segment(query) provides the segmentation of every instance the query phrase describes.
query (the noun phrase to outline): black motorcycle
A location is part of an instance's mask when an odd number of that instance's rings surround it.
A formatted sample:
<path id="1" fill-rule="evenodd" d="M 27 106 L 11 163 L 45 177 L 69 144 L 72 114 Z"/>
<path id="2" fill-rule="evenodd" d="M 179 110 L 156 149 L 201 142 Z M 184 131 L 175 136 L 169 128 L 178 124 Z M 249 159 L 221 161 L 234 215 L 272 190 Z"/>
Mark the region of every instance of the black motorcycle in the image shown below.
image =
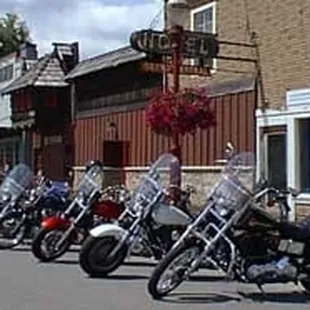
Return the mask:
<path id="1" fill-rule="evenodd" d="M 249 181 L 241 178 L 239 173 L 241 167 L 253 168 L 253 164 L 247 167 L 247 158 L 249 154 L 239 154 L 232 158 L 223 172 L 221 177 L 209 194 L 205 206 L 164 258 L 158 264 L 151 275 L 148 285 L 148 290 L 153 298 L 162 298 L 174 290 L 184 281 L 190 277 L 193 272 L 197 271 L 203 259 L 213 254 L 215 249 L 220 245 L 224 246 L 224 252 L 231 256 L 225 260 L 230 264 L 224 268 L 229 279 L 250 283 L 255 283 L 262 291 L 262 285 L 270 283 L 300 283 L 309 294 L 310 290 L 310 215 L 305 221 L 296 224 L 276 219 L 260 206 L 260 198 L 268 194 L 269 188 L 256 192 L 252 192 L 249 187 Z M 225 249 L 225 244 L 229 250 Z"/>

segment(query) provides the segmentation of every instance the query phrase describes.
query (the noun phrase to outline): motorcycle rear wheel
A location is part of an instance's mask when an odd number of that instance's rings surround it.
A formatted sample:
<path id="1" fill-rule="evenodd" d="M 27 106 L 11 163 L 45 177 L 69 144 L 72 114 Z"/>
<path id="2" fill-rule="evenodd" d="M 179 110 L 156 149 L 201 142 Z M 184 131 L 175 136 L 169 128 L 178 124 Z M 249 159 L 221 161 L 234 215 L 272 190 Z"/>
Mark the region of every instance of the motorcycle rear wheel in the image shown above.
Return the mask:
<path id="1" fill-rule="evenodd" d="M 55 240 L 51 239 L 45 240 L 49 237 L 54 235 L 53 234 L 60 239 L 57 235 L 58 234 L 61 236 L 65 231 L 66 230 L 56 229 L 50 229 L 42 227 L 39 231 L 38 233 L 33 240 L 32 245 L 32 252 L 34 256 L 42 262 L 49 262 L 54 260 L 62 256 L 68 250 L 71 245 L 71 241 L 70 238 L 67 239 L 59 250 L 53 249 L 53 246 L 50 244 L 46 244 L 51 246 L 52 251 L 48 251 L 46 248 L 44 251 L 43 245 L 44 247 L 44 242 L 52 242 Z"/>
<path id="2" fill-rule="evenodd" d="M 113 237 L 108 236 L 100 238 L 95 238 L 89 235 L 81 247 L 79 258 L 79 262 L 82 269 L 91 277 L 96 278 L 100 278 L 105 277 L 109 274 L 116 270 L 124 261 L 126 257 L 128 249 L 127 245 L 124 244 L 112 257 L 108 257 L 109 254 L 117 244 L 118 240 Z"/>
<path id="3" fill-rule="evenodd" d="M 167 295 L 179 286 L 186 278 L 185 274 L 191 264 L 194 260 L 203 250 L 203 248 L 192 240 L 192 241 L 182 244 L 168 252 L 168 253 L 159 263 L 155 268 L 149 280 L 148 285 L 148 291 L 154 299 L 160 299 Z M 167 281 L 171 281 L 168 287 L 164 287 L 160 285 L 163 277 L 168 270 L 175 265 L 180 269 L 172 272 L 172 277 Z M 190 259 L 185 262 L 187 266 L 183 265 L 177 265 L 182 259 L 187 257 L 185 256 L 194 250 L 194 255 Z"/>

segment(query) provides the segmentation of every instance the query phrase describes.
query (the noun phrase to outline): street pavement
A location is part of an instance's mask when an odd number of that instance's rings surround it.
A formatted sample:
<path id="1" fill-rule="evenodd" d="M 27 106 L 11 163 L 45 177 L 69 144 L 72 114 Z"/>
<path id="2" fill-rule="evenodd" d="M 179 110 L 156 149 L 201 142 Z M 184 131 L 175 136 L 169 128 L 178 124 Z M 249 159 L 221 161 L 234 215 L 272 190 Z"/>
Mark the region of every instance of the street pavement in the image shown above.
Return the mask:
<path id="1" fill-rule="evenodd" d="M 300 288 L 292 285 L 272 285 L 266 286 L 266 296 L 262 297 L 256 286 L 233 283 L 227 283 L 219 273 L 204 270 L 180 288 L 171 296 L 162 301 L 153 301 L 146 292 L 147 279 L 154 265 L 152 261 L 141 259 L 133 259 L 107 279 L 91 279 L 84 275 L 77 263 L 77 252 L 70 252 L 57 262 L 45 264 L 37 263 L 27 248 L 21 248 L 10 251 L 0 251 L 0 310 L 80 310 L 84 309 L 105 310 L 186 310 L 190 309 L 205 310 L 227 309 L 232 310 L 255 310 L 266 309 L 275 310 L 310 309 L 310 299 L 302 293 Z"/>

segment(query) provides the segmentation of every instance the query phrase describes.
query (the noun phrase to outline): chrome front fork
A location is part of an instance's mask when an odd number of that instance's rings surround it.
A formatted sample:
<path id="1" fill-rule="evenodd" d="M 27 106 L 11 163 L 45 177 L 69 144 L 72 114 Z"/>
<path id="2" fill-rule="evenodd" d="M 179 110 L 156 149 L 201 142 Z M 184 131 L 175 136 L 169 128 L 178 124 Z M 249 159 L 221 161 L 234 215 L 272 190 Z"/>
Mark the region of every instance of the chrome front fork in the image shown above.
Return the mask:
<path id="1" fill-rule="evenodd" d="M 130 249 L 133 244 L 134 240 L 137 236 L 139 232 L 140 229 L 139 224 L 140 220 L 138 217 L 133 223 L 129 229 L 125 231 L 121 238 L 118 242 L 117 244 L 110 253 L 108 257 L 113 257 L 121 248 L 125 243 L 129 244 L 129 248 L 128 255 L 130 255 Z"/>
<path id="2" fill-rule="evenodd" d="M 214 246 L 218 241 L 221 238 L 227 242 L 230 248 L 231 252 L 231 261 L 227 273 L 228 276 L 231 275 L 236 256 L 236 252 L 235 247 L 233 243 L 225 234 L 226 230 L 230 228 L 236 220 L 241 217 L 246 210 L 249 203 L 241 210 L 236 212 L 228 219 L 226 219 L 218 214 L 213 208 L 216 205 L 212 202 L 210 202 L 192 224 L 190 224 L 179 240 L 173 245 L 173 249 L 179 246 L 190 236 L 194 236 L 198 239 L 204 242 L 205 246 L 203 251 L 199 255 L 192 263 L 190 268 L 186 273 L 187 278 L 192 272 L 197 270 L 203 260 L 210 252 Z M 219 225 L 209 222 L 201 232 L 198 229 L 200 223 L 205 220 L 209 212 L 218 219 L 220 223 Z M 217 232 L 214 237 L 208 238 L 208 231 L 213 231 Z"/>
<path id="3" fill-rule="evenodd" d="M 58 242 L 57 241 L 56 248 L 57 250 L 61 247 L 64 242 L 69 238 L 72 233 L 76 228 L 77 223 L 84 217 L 86 213 L 89 209 L 89 206 L 85 206 L 80 200 L 76 199 L 75 202 L 74 200 L 67 210 L 64 213 L 65 216 L 69 215 L 72 210 L 75 206 L 77 204 L 82 210 L 76 218 L 71 222 L 69 227 L 64 233 Z"/>

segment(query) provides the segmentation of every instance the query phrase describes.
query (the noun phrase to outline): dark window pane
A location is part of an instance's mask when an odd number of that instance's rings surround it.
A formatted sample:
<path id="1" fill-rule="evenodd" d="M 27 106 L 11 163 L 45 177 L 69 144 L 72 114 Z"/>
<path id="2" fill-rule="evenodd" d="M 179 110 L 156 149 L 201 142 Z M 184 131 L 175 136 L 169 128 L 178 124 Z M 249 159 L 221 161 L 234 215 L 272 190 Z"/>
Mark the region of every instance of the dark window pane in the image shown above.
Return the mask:
<path id="1" fill-rule="evenodd" d="M 203 32 L 208 32 L 212 33 L 213 27 L 213 7 L 212 7 L 210 8 L 209 8 L 200 12 L 195 13 L 194 16 L 194 31 Z"/>
<path id="2" fill-rule="evenodd" d="M 208 9 L 203 12 L 204 14 L 204 30 L 202 31 L 212 33 L 213 27 L 213 8 L 209 8 L 211 9 Z"/>
<path id="3" fill-rule="evenodd" d="M 309 193 L 310 191 L 310 119 L 304 119 L 299 121 L 299 130 L 300 152 L 300 189 L 302 192 Z"/>
<path id="4" fill-rule="evenodd" d="M 13 65 L 9 65 L 0 69 L 0 82 L 2 82 L 10 80 L 13 78 Z"/>
<path id="5" fill-rule="evenodd" d="M 271 184 L 276 187 L 281 188 L 285 188 L 287 183 L 286 168 L 286 134 L 276 134 L 272 135 L 267 135 L 267 150 L 268 158 L 267 162 L 268 166 L 268 179 Z"/>

